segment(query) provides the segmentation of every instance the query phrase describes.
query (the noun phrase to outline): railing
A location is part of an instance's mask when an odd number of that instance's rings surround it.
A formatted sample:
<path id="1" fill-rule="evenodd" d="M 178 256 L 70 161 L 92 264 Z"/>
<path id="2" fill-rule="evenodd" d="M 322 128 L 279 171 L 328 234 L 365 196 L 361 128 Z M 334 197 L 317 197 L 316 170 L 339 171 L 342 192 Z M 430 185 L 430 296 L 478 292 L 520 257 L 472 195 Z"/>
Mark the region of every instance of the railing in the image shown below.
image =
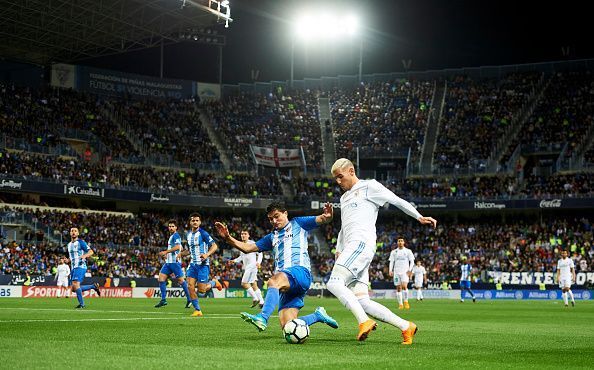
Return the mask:
<path id="1" fill-rule="evenodd" d="M 60 143 L 52 146 L 40 144 L 34 144 L 29 142 L 23 138 L 18 138 L 12 137 L 2 134 L 0 137 L 0 147 L 26 151 L 31 152 L 51 155 L 79 157 L 75 150 L 68 145 Z"/>

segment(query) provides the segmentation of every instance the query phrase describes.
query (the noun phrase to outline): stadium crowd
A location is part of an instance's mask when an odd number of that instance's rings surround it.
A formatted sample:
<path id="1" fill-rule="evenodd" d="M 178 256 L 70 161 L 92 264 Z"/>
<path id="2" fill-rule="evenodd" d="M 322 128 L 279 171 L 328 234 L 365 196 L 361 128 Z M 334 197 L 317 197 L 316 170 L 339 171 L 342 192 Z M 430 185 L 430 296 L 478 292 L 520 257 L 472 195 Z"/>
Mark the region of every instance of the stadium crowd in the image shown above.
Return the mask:
<path id="1" fill-rule="evenodd" d="M 594 246 L 592 225 L 587 217 L 577 218 L 548 218 L 527 223 L 521 219 L 504 222 L 475 221 L 440 223 L 435 231 L 407 221 L 379 219 L 377 230 L 377 252 L 370 271 L 371 281 L 392 281 L 388 274 L 388 259 L 390 251 L 395 247 L 397 238 L 404 237 L 408 246 L 427 268 L 429 282 L 455 281 L 458 277 L 460 258 L 467 255 L 473 267 L 473 281 L 486 281 L 486 271 L 555 271 L 560 249 L 568 249 L 578 271 L 594 271 Z M 163 262 L 156 255 L 164 246 L 168 237 L 166 225 L 169 215 L 149 212 L 130 217 L 78 212 L 44 212 L 29 210 L 27 219 L 42 225 L 41 230 L 49 230 L 55 239 L 62 235 L 62 243 L 53 243 L 51 239 L 30 231 L 18 243 L 5 237 L 0 240 L 0 271 L 5 274 L 51 274 L 51 269 L 56 263 L 56 256 L 65 254 L 64 246 L 68 240 L 69 227 L 80 226 L 82 237 L 97 250 L 89 267 L 94 276 L 135 277 L 154 277 Z M 226 216 L 220 217 L 204 216 L 202 227 L 216 237 L 212 226 L 215 220 L 222 220 L 237 236 L 244 227 L 250 230 L 253 239 L 257 239 L 269 231 L 269 226 L 263 218 L 255 222 L 253 217 Z M 230 281 L 241 276 L 241 268 L 230 260 L 238 254 L 221 244 L 221 249 L 214 257 L 212 263 L 213 274 Z M 317 253 L 315 248 L 309 248 L 315 273 L 324 279 L 328 278 L 334 262 L 333 255 L 330 250 Z M 322 232 L 330 247 L 334 248 L 338 231 L 338 222 L 322 227 Z M 271 257 L 267 254 L 262 269 L 263 276 L 269 276 L 273 269 Z M 9 217 L 18 218 L 18 211 L 4 207 L 0 214 L 3 219 Z M 180 215 L 180 234 L 186 228 Z"/>

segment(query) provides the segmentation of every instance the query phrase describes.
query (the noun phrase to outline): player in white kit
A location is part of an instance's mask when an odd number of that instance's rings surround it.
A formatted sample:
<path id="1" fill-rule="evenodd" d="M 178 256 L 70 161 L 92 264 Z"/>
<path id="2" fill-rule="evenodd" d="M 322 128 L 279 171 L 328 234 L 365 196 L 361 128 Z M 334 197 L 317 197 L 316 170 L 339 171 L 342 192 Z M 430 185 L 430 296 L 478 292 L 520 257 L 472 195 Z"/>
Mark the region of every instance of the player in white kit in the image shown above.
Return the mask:
<path id="1" fill-rule="evenodd" d="M 574 263 L 572 259 L 568 257 L 568 253 L 565 249 L 561 252 L 562 258 L 558 260 L 557 267 L 557 275 L 556 273 L 557 282 L 562 290 L 562 297 L 566 308 L 568 305 L 568 295 L 571 300 L 572 306 L 575 306 L 575 301 L 574 296 L 571 290 L 572 281 L 573 283 L 576 278 L 575 267 Z"/>
<path id="2" fill-rule="evenodd" d="M 65 258 L 61 257 L 59 259 L 59 263 L 57 267 L 57 271 L 55 277 L 58 286 L 57 297 L 60 298 L 64 289 L 66 299 L 70 296 L 69 289 L 69 284 L 70 268 L 65 262 Z"/>
<path id="3" fill-rule="evenodd" d="M 390 253 L 389 262 L 389 275 L 394 278 L 394 284 L 397 289 L 397 298 L 399 305 L 398 309 L 411 309 L 408 300 L 408 285 L 414 264 L 414 256 L 411 250 L 405 247 L 405 242 L 403 238 L 398 238 L 397 243 L 397 248 Z"/>
<path id="4" fill-rule="evenodd" d="M 332 167 L 332 174 L 338 184 L 344 192 L 340 201 L 342 226 L 338 236 L 337 249 L 340 253 L 337 257 L 327 287 L 333 295 L 337 297 L 343 305 L 353 313 L 359 323 L 359 332 L 356 338 L 360 341 L 365 340 L 371 331 L 377 328 L 377 323 L 367 315 L 400 328 L 403 338 L 402 344 L 412 344 L 414 334 L 417 332 L 417 326 L 412 322 L 404 320 L 382 305 L 369 299 L 368 290 L 369 277 L 368 270 L 376 250 L 376 229 L 375 225 L 379 209 L 387 203 L 394 205 L 410 216 L 414 218 L 422 224 L 429 224 L 436 228 L 436 220 L 430 217 L 424 217 L 408 202 L 400 198 L 375 180 L 359 180 L 355 173 L 354 166 L 350 160 L 343 158 L 336 161 Z"/>
<path id="5" fill-rule="evenodd" d="M 413 268 L 412 272 L 414 279 L 414 286 L 416 290 L 417 294 L 417 301 L 422 301 L 424 297 L 423 296 L 422 290 L 427 281 L 427 276 L 426 278 L 427 273 L 425 268 L 422 264 L 420 260 L 416 260 L 416 264 Z"/>
<path id="6" fill-rule="evenodd" d="M 247 293 L 252 299 L 252 307 L 259 305 L 262 309 L 264 302 L 262 295 L 257 283 L 257 273 L 263 258 L 263 253 L 261 252 L 244 253 L 240 251 L 239 257 L 235 258 L 233 262 L 238 263 L 242 263 L 244 272 L 241 282 L 242 287 L 246 289 Z M 242 230 L 240 234 L 242 242 L 254 244 L 256 243 L 250 239 L 249 230 Z"/>

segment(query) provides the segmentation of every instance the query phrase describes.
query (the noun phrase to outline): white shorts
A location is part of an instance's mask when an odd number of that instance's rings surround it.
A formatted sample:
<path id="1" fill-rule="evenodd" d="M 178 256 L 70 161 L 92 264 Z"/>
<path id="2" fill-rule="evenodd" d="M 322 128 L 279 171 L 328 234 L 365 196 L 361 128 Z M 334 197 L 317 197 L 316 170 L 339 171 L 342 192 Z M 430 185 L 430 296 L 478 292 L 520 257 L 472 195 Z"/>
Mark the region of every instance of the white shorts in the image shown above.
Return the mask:
<path id="1" fill-rule="evenodd" d="M 414 284 L 415 288 L 422 288 L 423 286 L 423 279 L 417 280 L 416 278 Z"/>
<path id="2" fill-rule="evenodd" d="M 249 283 L 249 284 L 253 283 L 257 281 L 257 268 L 251 268 L 245 270 L 241 281 L 242 284 Z"/>
<path id="3" fill-rule="evenodd" d="M 353 276 L 347 281 L 345 281 L 346 285 L 356 294 L 368 294 L 369 286 L 369 267 L 374 256 L 376 247 L 374 242 L 365 242 L 354 242 L 348 243 L 340 254 L 335 263 L 335 267 L 340 266 L 348 270 Z"/>
<path id="4" fill-rule="evenodd" d="M 69 286 L 68 282 L 68 278 L 59 278 L 57 281 L 57 286 L 67 287 Z"/>
<path id="5" fill-rule="evenodd" d="M 563 288 L 570 288 L 572 284 L 572 282 L 571 278 L 567 279 L 560 279 L 559 283 L 559 287 L 562 289 Z"/>
<path id="6" fill-rule="evenodd" d="M 408 285 L 409 281 L 409 277 L 407 273 L 406 272 L 402 273 L 398 273 L 394 272 L 394 285 L 397 286 L 402 285 L 400 284 Z"/>

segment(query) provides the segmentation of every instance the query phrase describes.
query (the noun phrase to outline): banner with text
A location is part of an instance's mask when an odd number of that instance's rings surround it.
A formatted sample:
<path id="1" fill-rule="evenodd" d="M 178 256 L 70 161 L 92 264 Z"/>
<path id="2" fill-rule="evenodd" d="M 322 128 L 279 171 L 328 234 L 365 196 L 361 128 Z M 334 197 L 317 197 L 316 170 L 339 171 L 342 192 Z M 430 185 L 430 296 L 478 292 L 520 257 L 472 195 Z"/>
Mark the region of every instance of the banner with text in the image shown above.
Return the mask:
<path id="1" fill-rule="evenodd" d="M 551 285 L 556 284 L 555 273 L 551 272 L 512 272 L 488 271 L 487 273 L 490 278 L 503 284 L 526 285 L 537 285 L 543 283 L 547 285 Z M 575 285 L 582 286 L 588 284 L 594 284 L 594 272 L 576 272 L 576 278 Z"/>
<path id="2" fill-rule="evenodd" d="M 301 150 L 299 149 L 286 149 L 274 147 L 263 147 L 251 145 L 250 146 L 256 164 L 271 167 L 299 167 L 303 165 L 302 161 Z"/>
<path id="3" fill-rule="evenodd" d="M 496 299 L 519 300 L 533 299 L 538 300 L 554 300 L 561 299 L 561 290 L 503 290 L 473 290 L 474 293 L 477 299 L 483 299 L 487 300 Z M 572 290 L 576 300 L 588 300 L 592 299 L 592 292 L 588 290 Z M 462 295 L 464 299 L 472 299 L 471 295 L 465 290 Z"/>

